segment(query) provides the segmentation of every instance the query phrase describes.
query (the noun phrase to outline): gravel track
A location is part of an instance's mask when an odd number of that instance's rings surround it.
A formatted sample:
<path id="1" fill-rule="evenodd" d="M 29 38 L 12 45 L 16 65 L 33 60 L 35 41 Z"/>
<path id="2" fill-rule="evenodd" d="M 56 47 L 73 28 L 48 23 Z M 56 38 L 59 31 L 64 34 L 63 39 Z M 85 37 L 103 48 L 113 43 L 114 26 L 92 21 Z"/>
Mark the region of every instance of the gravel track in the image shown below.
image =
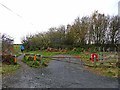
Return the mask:
<path id="1" fill-rule="evenodd" d="M 2 84 L 3 88 L 118 88 L 118 80 L 114 78 L 110 78 L 96 75 L 84 69 L 84 68 L 81 61 L 78 59 L 73 58 L 69 59 L 62 59 L 64 58 L 57 60 L 53 60 L 49 63 L 48 67 L 42 68 L 32 68 L 26 65 L 25 63 L 21 62 L 21 60 L 23 57 L 23 55 L 22 54 L 19 58 L 18 56 L 18 62 L 21 66 L 21 68 L 16 71 L 17 72 L 13 74 L 8 76 L 3 77 Z M 80 64 L 75 64 L 71 63 L 72 61 L 78 63 Z M 56 56 L 60 56 L 62 55 L 58 55 Z M 63 56 L 67 56 L 69 55 L 65 55 Z M 63 61 L 60 61 L 61 60 Z"/>

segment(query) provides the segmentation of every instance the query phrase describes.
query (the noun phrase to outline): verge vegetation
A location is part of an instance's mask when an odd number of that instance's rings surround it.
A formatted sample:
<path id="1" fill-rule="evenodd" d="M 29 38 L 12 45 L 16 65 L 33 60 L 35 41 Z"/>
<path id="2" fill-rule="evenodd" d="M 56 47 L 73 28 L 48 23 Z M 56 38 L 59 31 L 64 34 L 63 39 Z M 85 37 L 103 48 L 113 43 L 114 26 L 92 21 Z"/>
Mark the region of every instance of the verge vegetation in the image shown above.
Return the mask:
<path id="1" fill-rule="evenodd" d="M 96 66 L 94 66 L 94 62 L 93 62 L 90 60 L 91 54 L 90 52 L 82 52 L 76 51 L 60 52 L 54 52 L 38 51 L 31 51 L 26 53 L 29 54 L 27 53 L 32 54 L 39 54 L 43 56 L 53 56 L 59 54 L 63 54 L 64 56 L 64 54 L 76 56 L 80 56 L 80 60 L 84 63 L 86 69 L 90 71 L 99 75 L 111 77 L 118 77 L 119 73 L 118 75 L 118 71 L 120 71 L 120 68 L 115 64 L 118 62 L 117 58 L 111 58 L 113 59 L 108 58 L 112 55 L 116 55 L 117 57 L 116 53 L 105 52 L 101 52 L 102 53 L 106 56 L 110 56 L 109 57 L 105 59 L 109 59 L 111 60 L 107 60 L 102 62 L 99 60 L 100 61 L 96 62 Z M 22 61 L 28 64 L 29 66 L 34 67 L 43 67 L 48 65 L 48 64 L 51 60 L 51 58 L 43 59 L 42 59 L 44 64 L 42 65 L 40 60 L 39 59 L 38 57 L 36 62 L 35 63 L 33 56 L 32 57 L 28 57 L 28 56 Z M 99 52 L 97 52 L 97 54 L 101 53 Z"/>

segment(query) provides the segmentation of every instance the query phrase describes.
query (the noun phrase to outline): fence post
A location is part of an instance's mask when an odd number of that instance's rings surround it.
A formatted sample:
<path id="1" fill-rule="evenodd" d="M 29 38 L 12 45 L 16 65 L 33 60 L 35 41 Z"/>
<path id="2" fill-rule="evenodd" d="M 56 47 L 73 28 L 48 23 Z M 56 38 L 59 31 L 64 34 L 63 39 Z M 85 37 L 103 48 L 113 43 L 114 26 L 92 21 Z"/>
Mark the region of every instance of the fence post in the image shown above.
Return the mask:
<path id="1" fill-rule="evenodd" d="M 104 61 L 106 57 L 106 53 L 104 47 L 103 48 L 103 59 Z"/>

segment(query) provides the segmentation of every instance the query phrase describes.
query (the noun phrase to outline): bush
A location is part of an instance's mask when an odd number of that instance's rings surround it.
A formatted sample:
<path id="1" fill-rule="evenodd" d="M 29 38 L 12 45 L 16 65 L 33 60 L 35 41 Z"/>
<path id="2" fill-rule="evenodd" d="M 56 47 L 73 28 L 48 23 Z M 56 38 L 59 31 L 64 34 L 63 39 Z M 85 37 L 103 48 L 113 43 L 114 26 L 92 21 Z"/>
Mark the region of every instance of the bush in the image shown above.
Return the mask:
<path id="1" fill-rule="evenodd" d="M 41 64 L 40 61 L 37 57 L 35 62 L 34 60 L 34 57 L 32 56 L 24 56 L 23 60 L 22 61 L 31 67 L 35 67 L 35 68 L 43 66 L 47 66 L 46 62 L 43 60 L 42 60 Z"/>
<path id="2" fill-rule="evenodd" d="M 32 65 L 33 67 L 37 67 L 41 65 L 40 64 L 38 61 L 33 61 Z"/>
<path id="3" fill-rule="evenodd" d="M 120 63 L 119 60 L 116 64 L 117 67 L 120 68 Z"/>
<path id="4" fill-rule="evenodd" d="M 83 52 L 84 50 L 84 48 L 78 48 L 77 47 L 76 52 Z"/>
<path id="5" fill-rule="evenodd" d="M 2 62 L 9 65 L 10 64 L 14 64 L 14 57 L 11 55 L 2 55 Z"/>
<path id="6" fill-rule="evenodd" d="M 27 60 L 32 61 L 35 59 L 31 56 L 29 56 Z"/>
<path id="7" fill-rule="evenodd" d="M 21 60 L 26 63 L 28 60 L 28 56 L 23 56 L 25 57 Z"/>

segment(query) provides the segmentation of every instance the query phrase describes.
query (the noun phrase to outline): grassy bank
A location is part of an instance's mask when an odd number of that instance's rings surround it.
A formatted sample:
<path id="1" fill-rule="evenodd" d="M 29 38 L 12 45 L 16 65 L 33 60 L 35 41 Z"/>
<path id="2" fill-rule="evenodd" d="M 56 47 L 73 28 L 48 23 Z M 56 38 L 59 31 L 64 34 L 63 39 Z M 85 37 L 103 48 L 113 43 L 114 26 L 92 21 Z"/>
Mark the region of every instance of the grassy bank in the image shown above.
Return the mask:
<path id="1" fill-rule="evenodd" d="M 20 68 L 20 65 L 19 64 L 15 64 L 15 66 L 13 62 L 14 62 L 13 58 L 14 59 L 11 55 L 9 56 L 5 56 L 3 57 L 7 60 L 3 63 L 0 63 L 0 73 L 3 75 L 7 75 L 13 73 Z M 20 45 L 14 45 L 13 55 L 16 55 L 17 57 L 21 55 L 20 52 Z M 3 59 L 3 58 L 2 57 L 2 59 Z M 9 65 L 8 66 L 8 64 L 9 64 Z"/>
<path id="2" fill-rule="evenodd" d="M 118 78 L 120 70 L 120 68 L 116 68 L 118 67 L 115 68 L 110 67 L 112 68 L 105 67 L 101 68 L 102 67 L 95 67 L 97 68 L 85 66 L 86 69 L 98 75 L 110 77 L 113 77 Z"/>
<path id="3" fill-rule="evenodd" d="M 94 67 L 94 61 L 93 63 L 90 59 L 90 54 L 92 53 L 86 52 L 79 52 L 75 51 L 71 51 L 64 54 L 76 55 L 80 56 L 81 60 L 85 63 L 85 68 L 90 71 L 99 75 L 103 76 L 114 77 L 118 77 L 119 74 L 117 73 L 120 72 L 120 68 L 117 67 L 116 64 L 118 61 L 118 59 L 116 59 L 108 58 L 111 60 L 106 60 L 108 61 L 106 63 L 106 61 L 101 64 L 100 60 L 99 62 L 96 62 L 96 67 Z M 110 55 L 111 54 L 112 56 L 112 53 L 110 52 L 102 52 L 105 56 L 106 54 L 106 57 Z M 110 65 L 109 61 L 112 63 Z M 100 52 L 97 52 L 98 55 Z M 115 54 L 114 52 L 113 55 Z"/>
<path id="4" fill-rule="evenodd" d="M 2 74 L 5 75 L 13 73 L 20 68 L 20 65 L 19 64 L 15 65 L 10 65 L 2 64 Z"/>

